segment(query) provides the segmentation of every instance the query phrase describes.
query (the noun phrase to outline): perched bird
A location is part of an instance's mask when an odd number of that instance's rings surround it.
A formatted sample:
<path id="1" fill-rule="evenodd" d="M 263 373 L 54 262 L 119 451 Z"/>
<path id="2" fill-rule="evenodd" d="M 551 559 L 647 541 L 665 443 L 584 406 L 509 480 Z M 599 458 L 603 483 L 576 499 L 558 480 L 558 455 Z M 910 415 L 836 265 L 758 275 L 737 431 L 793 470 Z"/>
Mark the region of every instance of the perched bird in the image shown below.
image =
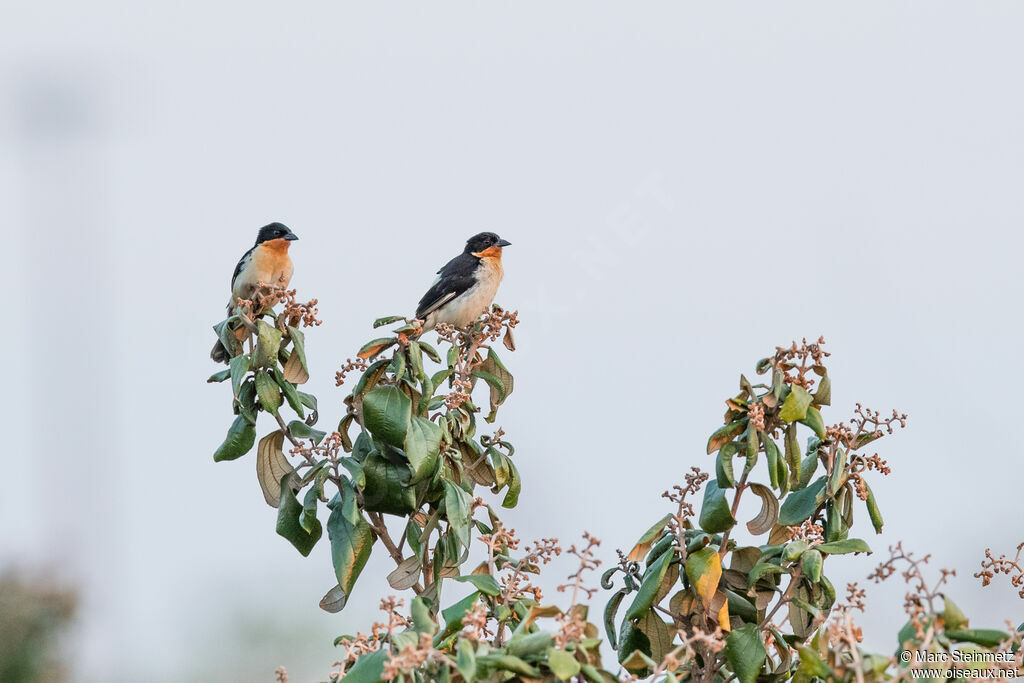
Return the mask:
<path id="1" fill-rule="evenodd" d="M 227 306 L 227 316 L 234 315 L 238 299 L 250 299 L 259 281 L 269 285 L 288 285 L 293 273 L 293 266 L 289 253 L 289 244 L 299 238 L 287 227 L 277 221 L 260 228 L 254 246 L 244 253 L 234 270 L 231 282 L 231 297 Z M 232 355 L 219 339 L 211 351 L 211 357 L 214 361 L 227 363 Z"/>
<path id="2" fill-rule="evenodd" d="M 463 252 L 451 260 L 438 271 L 438 276 L 418 304 L 416 318 L 424 321 L 423 331 L 429 331 L 439 324 L 446 323 L 461 328 L 471 323 L 490 308 L 503 277 L 502 248 L 511 244 L 492 232 L 482 232 L 468 239 Z"/>

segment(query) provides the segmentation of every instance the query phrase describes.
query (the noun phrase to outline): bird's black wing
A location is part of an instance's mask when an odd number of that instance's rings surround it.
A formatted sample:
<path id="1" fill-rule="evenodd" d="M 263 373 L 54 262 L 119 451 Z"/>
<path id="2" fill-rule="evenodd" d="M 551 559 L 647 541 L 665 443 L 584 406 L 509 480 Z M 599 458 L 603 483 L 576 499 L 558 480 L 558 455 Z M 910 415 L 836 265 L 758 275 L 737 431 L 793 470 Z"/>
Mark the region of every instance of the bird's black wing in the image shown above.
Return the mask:
<path id="1" fill-rule="evenodd" d="M 423 319 L 429 314 L 448 302 L 469 290 L 476 282 L 476 272 L 480 259 L 470 254 L 463 253 L 453 259 L 438 271 L 439 277 L 423 296 L 419 302 L 416 313 L 417 319 Z"/>
<path id="2" fill-rule="evenodd" d="M 254 246 L 245 252 L 236 265 L 231 278 L 231 287 L 233 291 L 235 281 L 239 275 L 244 266 L 250 258 L 256 247 Z"/>

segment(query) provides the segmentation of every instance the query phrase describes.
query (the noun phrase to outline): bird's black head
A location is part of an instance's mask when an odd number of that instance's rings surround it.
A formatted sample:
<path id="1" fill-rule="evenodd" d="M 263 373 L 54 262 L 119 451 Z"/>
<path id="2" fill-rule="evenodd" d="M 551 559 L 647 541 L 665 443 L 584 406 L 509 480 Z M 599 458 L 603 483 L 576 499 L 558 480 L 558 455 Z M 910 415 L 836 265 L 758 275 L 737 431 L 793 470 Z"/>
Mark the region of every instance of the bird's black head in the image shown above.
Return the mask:
<path id="1" fill-rule="evenodd" d="M 510 242 L 503 239 L 493 232 L 482 232 L 475 235 L 468 240 L 465 249 L 465 253 L 480 257 L 483 256 L 500 256 L 501 248 L 510 245 Z"/>
<path id="2" fill-rule="evenodd" d="M 283 224 L 278 222 L 273 222 L 259 229 L 256 241 L 256 245 L 275 240 L 293 241 L 299 239 L 288 227 Z"/>

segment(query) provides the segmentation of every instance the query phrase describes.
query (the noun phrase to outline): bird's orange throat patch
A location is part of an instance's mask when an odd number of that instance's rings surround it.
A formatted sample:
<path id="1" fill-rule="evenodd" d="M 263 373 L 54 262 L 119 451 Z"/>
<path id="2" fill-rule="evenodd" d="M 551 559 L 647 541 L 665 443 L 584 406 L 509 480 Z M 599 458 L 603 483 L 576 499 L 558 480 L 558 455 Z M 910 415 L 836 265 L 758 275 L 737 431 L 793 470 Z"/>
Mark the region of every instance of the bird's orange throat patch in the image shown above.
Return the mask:
<path id="1" fill-rule="evenodd" d="M 502 247 L 498 246 L 491 246 L 479 252 L 473 252 L 473 255 L 479 258 L 493 258 L 499 260 L 501 259 L 502 251 Z"/>
<path id="2" fill-rule="evenodd" d="M 289 241 L 281 239 L 275 239 L 261 243 L 254 253 L 252 265 L 254 277 L 269 284 L 275 279 L 274 274 L 287 272 L 290 279 L 292 265 L 288 249 Z M 283 242 L 283 246 L 277 244 Z"/>
<path id="3" fill-rule="evenodd" d="M 276 238 L 278 239 L 269 240 L 262 242 L 260 246 L 275 250 L 287 251 L 292 241 L 281 238 Z"/>

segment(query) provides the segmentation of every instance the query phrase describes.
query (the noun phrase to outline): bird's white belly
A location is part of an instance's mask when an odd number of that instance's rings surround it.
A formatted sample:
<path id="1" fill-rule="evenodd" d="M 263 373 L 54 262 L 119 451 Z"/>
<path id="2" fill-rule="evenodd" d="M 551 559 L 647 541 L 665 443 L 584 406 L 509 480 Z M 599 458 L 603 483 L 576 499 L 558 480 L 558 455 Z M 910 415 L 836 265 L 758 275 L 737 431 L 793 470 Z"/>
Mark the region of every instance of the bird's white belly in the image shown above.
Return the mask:
<path id="1" fill-rule="evenodd" d="M 439 308 L 435 313 L 434 323 L 447 323 L 460 328 L 472 323 L 482 314 L 488 310 L 493 302 L 503 274 L 500 262 L 492 259 L 485 259 L 481 266 L 481 270 L 477 283 L 460 296 Z"/>

